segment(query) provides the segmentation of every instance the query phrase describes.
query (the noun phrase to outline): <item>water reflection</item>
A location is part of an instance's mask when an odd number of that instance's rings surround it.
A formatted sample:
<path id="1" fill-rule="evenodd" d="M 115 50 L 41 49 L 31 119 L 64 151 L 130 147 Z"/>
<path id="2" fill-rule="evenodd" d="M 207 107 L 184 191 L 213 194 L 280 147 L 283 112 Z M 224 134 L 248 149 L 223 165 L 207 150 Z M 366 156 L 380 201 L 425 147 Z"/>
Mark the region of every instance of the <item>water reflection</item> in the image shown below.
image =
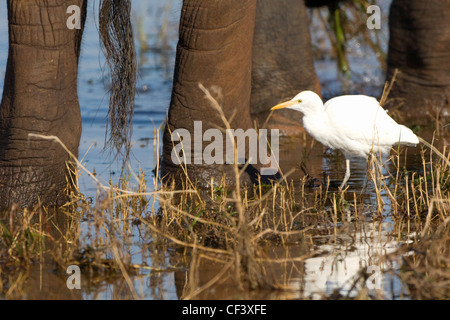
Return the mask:
<path id="1" fill-rule="evenodd" d="M 415 231 L 409 226 L 406 230 L 404 225 L 393 218 L 394 210 L 392 201 L 389 195 L 375 190 L 382 183 L 389 185 L 391 176 L 395 176 L 396 168 L 389 158 L 381 158 L 383 171 L 380 173 L 384 180 L 373 180 L 368 173 L 371 164 L 362 159 L 355 158 L 352 162 L 352 175 L 349 182 L 350 186 L 344 200 L 351 204 L 358 199 L 357 210 L 350 207 L 342 212 L 332 210 L 340 194 L 337 188 L 328 186 L 328 175 L 340 182 L 345 172 L 344 158 L 326 150 L 319 144 L 314 144 L 305 156 L 305 149 L 290 147 L 294 143 L 291 138 L 281 142 L 280 149 L 281 168 L 286 172 L 294 167 L 298 169 L 291 177 L 299 181 L 305 176 L 305 170 L 311 177 L 318 177 L 315 188 L 306 191 L 306 202 L 314 200 L 314 192 L 319 188 L 329 188 L 328 218 L 316 225 L 310 236 L 303 245 L 278 246 L 272 243 L 266 253 L 268 259 L 280 263 L 267 263 L 267 273 L 275 277 L 282 290 L 258 290 L 254 292 L 240 292 L 232 277 L 222 276 L 219 281 L 214 282 L 215 277 L 223 272 L 224 264 L 205 259 L 200 259 L 194 263 L 190 262 L 191 267 L 195 265 L 195 275 L 189 269 L 175 274 L 178 296 L 184 298 L 207 299 L 307 299 L 369 297 L 382 299 L 407 299 L 406 290 L 397 275 L 399 268 L 397 252 L 399 248 L 409 242 L 408 236 L 404 234 L 405 230 L 413 236 Z M 401 150 L 402 154 L 401 158 L 408 170 L 420 170 L 419 148 L 411 148 L 406 158 L 405 150 Z M 307 166 L 303 171 L 298 164 L 300 158 Z M 299 145 L 309 144 L 301 139 L 296 141 Z"/>
<path id="2" fill-rule="evenodd" d="M 370 289 L 368 293 L 374 297 L 387 298 L 391 293 L 391 287 L 394 282 L 396 288 L 393 296 L 397 298 L 404 294 L 399 280 L 389 278 L 382 272 L 392 270 L 392 263 L 386 260 L 386 256 L 398 250 L 399 244 L 392 235 L 393 228 L 392 223 L 384 222 L 374 222 L 358 226 L 364 230 L 359 230 L 355 225 L 351 226 L 354 233 L 345 234 L 349 237 L 345 240 L 340 233 L 338 243 L 317 246 L 318 256 L 307 260 L 305 264 L 305 295 L 314 299 L 340 296 L 353 298 L 360 294 L 363 288 Z"/>

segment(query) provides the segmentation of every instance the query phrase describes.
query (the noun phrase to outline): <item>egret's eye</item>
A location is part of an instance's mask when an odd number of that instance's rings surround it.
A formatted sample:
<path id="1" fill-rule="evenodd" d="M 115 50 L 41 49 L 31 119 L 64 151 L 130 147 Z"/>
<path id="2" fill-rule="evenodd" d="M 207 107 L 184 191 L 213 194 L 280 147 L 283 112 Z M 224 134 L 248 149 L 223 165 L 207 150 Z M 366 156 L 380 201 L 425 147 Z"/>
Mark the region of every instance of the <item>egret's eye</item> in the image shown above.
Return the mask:
<path id="1" fill-rule="evenodd" d="M 298 99 L 298 103 L 302 103 L 302 102 L 301 98 L 299 101 Z"/>

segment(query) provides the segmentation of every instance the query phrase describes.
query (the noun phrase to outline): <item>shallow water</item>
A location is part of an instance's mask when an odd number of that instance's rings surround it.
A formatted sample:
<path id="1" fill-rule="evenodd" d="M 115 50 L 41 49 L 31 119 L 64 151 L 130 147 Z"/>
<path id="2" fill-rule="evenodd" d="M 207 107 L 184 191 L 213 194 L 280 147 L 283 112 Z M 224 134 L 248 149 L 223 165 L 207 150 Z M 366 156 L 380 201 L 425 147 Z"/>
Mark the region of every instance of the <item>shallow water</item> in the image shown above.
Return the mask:
<path id="1" fill-rule="evenodd" d="M 390 215 L 389 197 L 384 196 L 385 206 L 382 211 L 384 218 L 380 221 L 374 221 L 371 212 L 363 212 L 359 218 L 364 223 L 355 223 L 355 217 L 350 216 L 334 239 L 318 234 L 313 240 L 318 254 L 306 260 L 302 266 L 280 266 L 281 279 L 289 273 L 289 283 L 298 289 L 284 293 L 263 291 L 248 293 L 247 297 L 226 283 L 203 293 L 200 297 L 205 299 L 256 298 L 278 299 L 289 298 L 320 298 L 322 294 L 331 295 L 338 287 L 343 295 L 350 294 L 352 282 L 361 268 L 376 265 L 385 268 L 379 257 L 395 251 L 399 244 L 394 233 L 396 229 Z M 133 6 L 139 56 L 139 76 L 133 132 L 133 146 L 130 166 L 136 171 L 140 168 L 150 177 L 155 164 L 154 129 L 160 127 L 165 118 L 170 99 L 180 1 L 138 1 L 134 0 Z M 99 50 L 99 42 L 92 5 L 90 5 L 80 64 L 79 89 L 83 128 L 79 154 L 87 168 L 105 182 L 111 179 L 116 182 L 121 174 L 122 163 L 107 152 L 103 152 L 106 128 L 108 83 L 103 78 L 103 68 L 104 60 Z M 148 271 L 131 278 L 139 296 L 146 299 L 180 299 L 188 270 L 178 266 L 174 271 L 167 267 L 189 258 L 173 252 L 153 252 L 144 258 L 140 253 L 143 242 L 152 240 L 140 236 L 141 228 L 133 225 L 131 229 L 135 243 L 131 248 L 133 260 L 136 264 L 160 265 L 167 268 L 160 272 Z M 36 274 L 30 278 L 26 298 L 118 299 L 131 298 L 126 282 L 121 276 L 97 279 L 88 277 L 83 278 L 82 290 L 74 293 L 67 290 L 64 275 L 44 271 L 44 281 L 40 269 L 35 269 Z M 309 174 L 317 180 L 317 185 L 326 184 L 328 175 L 332 181 L 340 181 L 346 172 L 341 155 L 327 152 L 316 142 L 309 155 L 305 155 L 301 148 L 296 147 L 301 141 L 294 139 L 282 139 L 280 154 L 281 168 L 287 171 L 304 161 Z M 354 67 L 365 82 L 361 88 L 354 86 L 353 91 L 377 94 L 384 83 L 383 74 L 379 69 L 374 56 L 368 56 L 358 43 L 352 44 Z M 366 205 L 376 207 L 376 198 L 366 175 L 366 161 L 353 159 L 349 192 L 365 193 Z M 321 60 L 316 63 L 318 73 L 324 86 L 325 95 L 332 95 L 342 89 L 337 81 L 336 64 L 330 60 Z M 7 53 L 7 38 L 5 1 L 0 1 L 0 87 L 2 87 Z M 381 290 L 387 297 L 402 298 L 403 288 L 396 277 L 382 279 Z M 80 190 L 95 203 L 97 195 L 97 185 L 84 173 L 80 180 Z M 201 265 L 202 282 L 206 282 L 220 270 L 212 262 Z M 409 157 L 407 167 L 411 169 L 419 168 L 420 160 L 417 149 L 409 151 L 416 156 Z M 284 251 L 272 248 L 271 256 L 287 255 Z M 305 174 L 298 168 L 292 177 L 298 180 Z M 293 245 L 289 250 L 297 254 L 303 249 Z M 89 233 L 89 222 L 81 222 L 81 226 Z M 304 268 L 304 273 L 295 272 L 293 267 Z M 148 178 L 150 188 L 152 179 Z M 187 266 L 188 262 L 178 264 Z M 41 291 L 42 283 L 46 284 Z"/>

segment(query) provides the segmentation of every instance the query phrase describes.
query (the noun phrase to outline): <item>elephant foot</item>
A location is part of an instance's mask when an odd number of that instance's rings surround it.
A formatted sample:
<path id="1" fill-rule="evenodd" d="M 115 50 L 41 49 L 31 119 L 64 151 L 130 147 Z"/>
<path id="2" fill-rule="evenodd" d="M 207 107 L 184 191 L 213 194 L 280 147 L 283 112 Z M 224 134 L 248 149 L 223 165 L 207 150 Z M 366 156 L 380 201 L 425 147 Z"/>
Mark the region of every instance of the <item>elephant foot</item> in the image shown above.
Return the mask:
<path id="1" fill-rule="evenodd" d="M 389 110 L 402 122 L 408 125 L 428 125 L 438 119 L 445 122 L 448 121 L 450 108 L 450 101 L 445 88 L 433 88 L 428 86 L 417 84 L 412 80 L 400 79 L 395 85 L 389 97 L 392 101 L 388 101 L 385 107 Z M 397 108 L 401 111 L 396 113 Z"/>
<path id="2" fill-rule="evenodd" d="M 69 200 L 68 191 L 69 185 L 66 179 L 66 170 L 63 166 L 58 170 L 54 167 L 34 167 L 30 166 L 22 167 L 14 167 L 7 165 L 0 165 L 0 208 L 4 210 L 8 209 L 14 206 L 31 209 L 41 205 L 49 207 L 57 207 L 65 204 Z"/>
<path id="3" fill-rule="evenodd" d="M 197 187 L 207 189 L 212 187 L 226 186 L 232 188 L 236 186 L 236 177 L 234 165 L 188 165 L 182 169 L 180 166 L 169 166 L 164 164 L 164 161 L 161 161 L 160 175 L 164 185 L 169 185 L 174 184 L 176 189 L 179 189 L 191 183 Z M 260 168 L 256 165 L 240 166 L 239 183 L 242 188 L 247 188 L 260 183 L 269 184 L 273 181 L 277 181 L 282 177 L 279 172 L 273 175 L 260 175 Z M 245 171 L 241 170 L 245 167 Z"/>

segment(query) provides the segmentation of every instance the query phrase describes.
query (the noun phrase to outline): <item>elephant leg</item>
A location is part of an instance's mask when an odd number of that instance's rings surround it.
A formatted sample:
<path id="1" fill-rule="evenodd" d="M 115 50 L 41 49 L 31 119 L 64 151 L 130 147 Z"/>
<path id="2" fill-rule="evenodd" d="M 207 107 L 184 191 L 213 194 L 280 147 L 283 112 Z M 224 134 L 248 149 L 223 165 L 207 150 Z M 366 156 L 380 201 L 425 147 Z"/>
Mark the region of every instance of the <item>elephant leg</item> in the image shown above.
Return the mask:
<path id="1" fill-rule="evenodd" d="M 251 108 L 251 113 L 253 117 L 258 119 L 260 124 L 263 124 L 270 113 L 270 108 L 278 103 L 294 96 L 304 90 L 312 90 L 320 95 L 321 91 L 319 81 L 315 71 L 309 26 L 309 20 L 304 1 L 292 0 L 258 0 L 257 6 L 253 50 L 253 62 Z M 288 110 L 273 115 L 268 125 L 279 129 L 286 134 L 299 134 L 301 129 L 301 118 L 294 111 Z"/>
<path id="2" fill-rule="evenodd" d="M 390 29 L 390 36 L 388 60 L 388 80 L 391 80 L 396 69 L 400 71 L 391 92 L 390 98 L 399 98 L 404 99 L 403 109 L 406 117 L 420 124 L 429 119 L 426 115 L 431 107 L 449 109 L 450 103 L 450 0 L 433 0 L 429 1 L 411 0 L 393 0 L 390 11 L 389 25 Z"/>
<path id="3" fill-rule="evenodd" d="M 81 16 L 82 20 L 81 29 L 68 29 L 67 20 L 71 15 L 67 13 L 68 3 L 63 1 L 8 0 L 9 40 L 9 50 L 2 101 L 0 105 L 0 208 L 6 208 L 16 204 L 26 208 L 39 203 L 49 205 L 59 203 L 65 198 L 62 191 L 67 187 L 67 180 L 70 176 L 69 170 L 71 166 L 69 157 L 62 147 L 54 142 L 29 137 L 29 133 L 57 136 L 73 154 L 77 156 L 81 130 L 81 119 L 77 91 L 77 73 L 81 39 L 86 12 L 86 0 L 72 0 L 69 5 L 76 5 L 82 9 Z"/>
<path id="4" fill-rule="evenodd" d="M 178 163 L 173 161 L 174 139 L 175 130 L 182 129 L 191 134 L 192 141 L 184 140 L 184 149 L 188 148 L 202 152 L 211 142 L 202 142 L 202 136 L 207 130 L 225 126 L 218 111 L 214 107 L 199 86 L 201 84 L 210 91 L 222 108 L 225 116 L 230 122 L 231 128 L 246 130 L 252 126 L 249 110 L 251 88 L 252 48 L 256 0 L 184 0 L 182 10 L 174 76 L 173 92 L 163 139 L 162 168 L 162 175 L 176 176 L 185 174 Z M 209 165 L 198 159 L 199 154 L 186 152 L 187 171 L 191 179 L 201 183 L 209 183 L 214 176 L 216 182 L 220 180 L 223 172 L 227 172 L 230 166 L 223 165 L 218 161 Z M 194 136 L 196 122 L 201 124 L 200 135 Z M 224 133 L 220 142 L 224 142 L 226 138 Z M 222 163 L 226 162 L 222 156 Z"/>

